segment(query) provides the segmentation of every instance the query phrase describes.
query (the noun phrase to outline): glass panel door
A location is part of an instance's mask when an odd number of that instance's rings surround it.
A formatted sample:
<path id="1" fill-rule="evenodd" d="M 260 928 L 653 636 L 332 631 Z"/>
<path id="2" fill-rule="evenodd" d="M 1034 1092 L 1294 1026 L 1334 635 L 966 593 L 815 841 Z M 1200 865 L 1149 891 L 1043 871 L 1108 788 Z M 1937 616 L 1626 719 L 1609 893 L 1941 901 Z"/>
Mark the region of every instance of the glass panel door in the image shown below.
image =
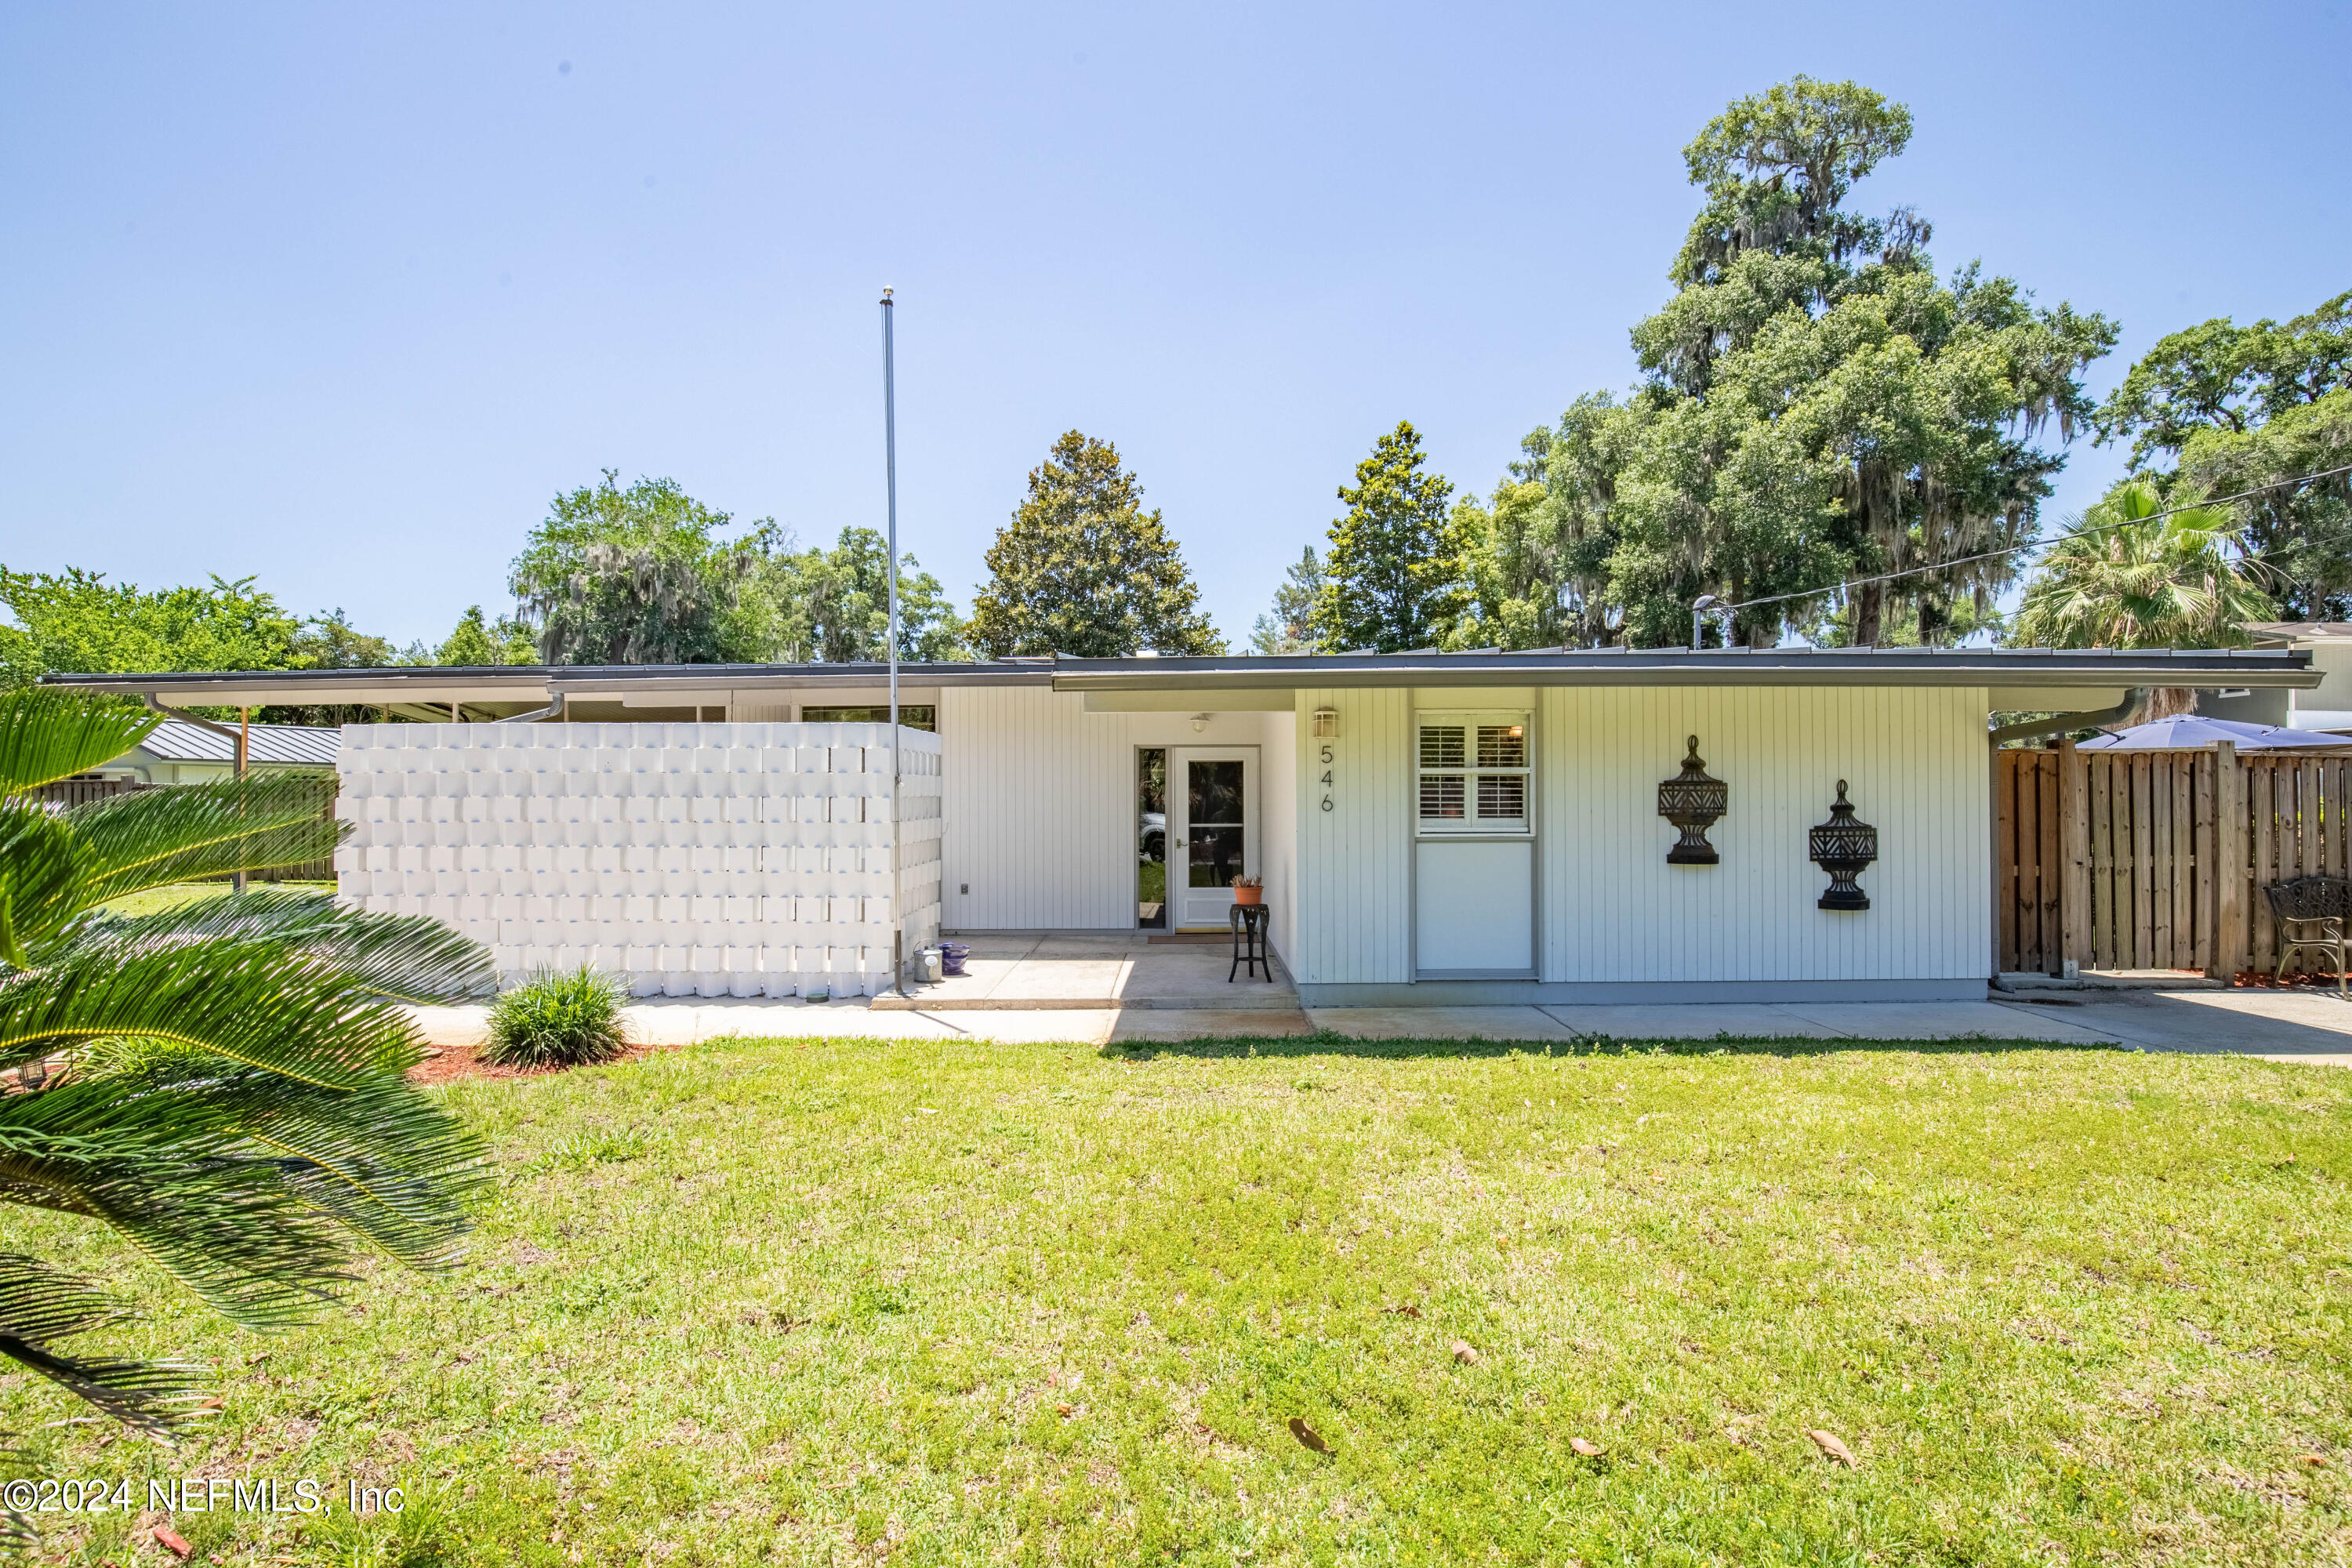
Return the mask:
<path id="1" fill-rule="evenodd" d="M 1171 839 L 1167 815 L 1168 752 L 1165 748 L 1139 748 L 1137 787 L 1138 843 L 1137 924 L 1140 930 L 1165 930 L 1170 922 L 1168 908 L 1168 849 Z"/>
<path id="2" fill-rule="evenodd" d="M 1178 925 L 1192 928 L 1225 926 L 1234 900 L 1233 883 L 1237 878 L 1260 876 L 1255 805 L 1255 748 L 1176 748 L 1169 751 L 1170 805 L 1177 813 L 1175 853 L 1171 858 L 1170 895 Z"/>

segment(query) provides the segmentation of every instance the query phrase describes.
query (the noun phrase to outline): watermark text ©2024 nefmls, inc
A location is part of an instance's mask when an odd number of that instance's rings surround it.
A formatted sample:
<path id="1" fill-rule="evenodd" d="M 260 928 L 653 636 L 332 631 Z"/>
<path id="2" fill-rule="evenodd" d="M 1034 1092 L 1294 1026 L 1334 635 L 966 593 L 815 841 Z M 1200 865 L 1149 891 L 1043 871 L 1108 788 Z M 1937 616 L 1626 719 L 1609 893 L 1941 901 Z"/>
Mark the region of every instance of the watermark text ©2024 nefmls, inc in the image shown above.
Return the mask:
<path id="1" fill-rule="evenodd" d="M 187 1478 L 146 1480 L 143 1504 L 130 1478 L 94 1477 L 12 1480 L 0 1489 L 0 1502 L 20 1513 L 98 1513 L 147 1510 L 173 1513 L 212 1511 L 312 1515 L 332 1512 L 338 1506 L 353 1514 L 402 1512 L 405 1500 L 401 1487 L 363 1487 L 353 1478 L 339 1491 L 329 1483 L 308 1478 L 287 1484 L 273 1479 Z"/>

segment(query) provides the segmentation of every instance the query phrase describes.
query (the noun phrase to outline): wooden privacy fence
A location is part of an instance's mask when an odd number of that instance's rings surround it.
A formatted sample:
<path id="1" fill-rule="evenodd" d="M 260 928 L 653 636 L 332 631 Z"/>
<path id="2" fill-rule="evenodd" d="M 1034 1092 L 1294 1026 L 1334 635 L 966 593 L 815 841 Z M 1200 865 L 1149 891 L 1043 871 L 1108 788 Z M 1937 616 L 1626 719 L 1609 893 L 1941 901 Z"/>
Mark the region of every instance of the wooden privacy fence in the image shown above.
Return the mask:
<path id="1" fill-rule="evenodd" d="M 2079 751 L 2070 744 L 2053 750 L 2008 749 L 1994 752 L 1993 803 L 1996 948 L 2001 971 L 2057 973 L 2069 959 L 2084 970 L 2177 969 L 2228 978 L 2247 968 L 2269 969 L 2275 951 L 2275 933 L 2263 887 L 2307 872 L 2346 874 L 2352 864 L 2352 765 L 2340 756 L 2290 752 L 2239 756 L 2231 746 L 2202 751 Z"/>

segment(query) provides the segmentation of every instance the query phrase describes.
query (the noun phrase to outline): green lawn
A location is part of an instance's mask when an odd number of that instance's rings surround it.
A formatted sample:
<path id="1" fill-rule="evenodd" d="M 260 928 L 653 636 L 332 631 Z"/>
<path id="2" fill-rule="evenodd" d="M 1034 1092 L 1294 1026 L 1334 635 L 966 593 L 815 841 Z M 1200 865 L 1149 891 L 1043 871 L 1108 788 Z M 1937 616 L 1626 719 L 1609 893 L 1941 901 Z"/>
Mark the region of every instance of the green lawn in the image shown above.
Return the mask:
<path id="1" fill-rule="evenodd" d="M 233 888 L 227 881 L 174 883 L 133 893 L 110 901 L 102 907 L 119 915 L 136 915 L 156 913 L 202 900 L 228 895 Z M 277 888 L 290 891 L 336 891 L 333 882 L 301 882 L 265 883 L 256 880 L 251 886 Z"/>
<path id="2" fill-rule="evenodd" d="M 223 1330 L 85 1226 L 36 1215 L 8 1243 L 140 1284 L 170 1321 L 120 1342 L 216 1357 L 228 1400 L 214 1432 L 170 1463 L 100 1425 L 38 1426 L 78 1411 L 20 1375 L 0 1381 L 0 1425 L 32 1430 L 31 1474 L 224 1474 L 406 1485 L 400 1521 L 179 1513 L 198 1562 L 257 1563 L 1768 1563 L 2340 1562 L 2352 1537 L 2343 1468 L 2352 1458 L 2352 1073 L 2235 1059 L 2061 1050 L 1737 1046 L 1579 1053 L 1328 1039 L 1140 1048 L 738 1041 L 554 1079 L 461 1083 L 444 1092 L 489 1136 L 505 1181 L 483 1212 L 478 1263 L 441 1279 L 376 1272 L 331 1321 L 269 1340 Z M 120 1517 L 84 1537 L 52 1521 L 65 1561 L 131 1562 Z M 1841 1437 L 1860 1468 L 1833 1465 L 1805 1433 Z M 1328 1458 L 1292 1438 L 1293 1415 L 1328 1439 Z"/>

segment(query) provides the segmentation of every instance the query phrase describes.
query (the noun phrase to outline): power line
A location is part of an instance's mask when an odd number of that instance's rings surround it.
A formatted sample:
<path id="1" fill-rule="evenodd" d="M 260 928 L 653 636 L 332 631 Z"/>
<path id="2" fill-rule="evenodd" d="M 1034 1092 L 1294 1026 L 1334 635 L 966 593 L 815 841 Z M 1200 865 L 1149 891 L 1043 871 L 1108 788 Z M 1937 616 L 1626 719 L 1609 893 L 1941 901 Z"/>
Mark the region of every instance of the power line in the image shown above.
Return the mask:
<path id="1" fill-rule="evenodd" d="M 2076 529 L 2049 540 L 2039 540 L 1949 561 L 1847 581 L 1830 587 L 1763 596 L 1736 603 L 1708 605 L 1705 608 L 1727 615 L 1754 605 L 1847 593 L 1855 588 L 1926 573 L 1943 571 L 2013 553 L 2042 548 L 2063 541 L 2138 525 L 2187 511 L 2224 505 L 2258 496 L 2268 491 L 2352 473 L 2352 463 L 2338 468 L 2273 482 L 2229 496 L 2210 498 L 2156 511 L 2146 516 L 2093 528 Z"/>

